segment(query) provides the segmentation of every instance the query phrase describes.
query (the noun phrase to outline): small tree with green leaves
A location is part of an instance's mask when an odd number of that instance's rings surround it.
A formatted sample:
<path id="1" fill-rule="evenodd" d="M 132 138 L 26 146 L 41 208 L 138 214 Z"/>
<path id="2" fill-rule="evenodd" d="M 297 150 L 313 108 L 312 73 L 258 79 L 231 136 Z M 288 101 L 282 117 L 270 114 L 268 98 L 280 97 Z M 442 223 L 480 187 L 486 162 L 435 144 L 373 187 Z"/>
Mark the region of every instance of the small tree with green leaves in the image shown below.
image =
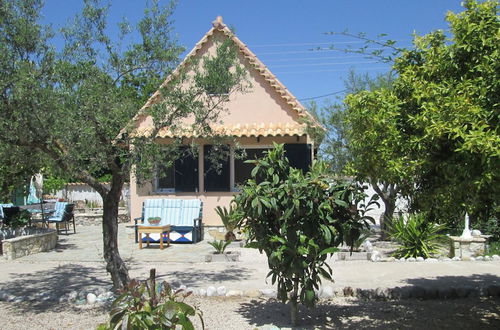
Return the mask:
<path id="1" fill-rule="evenodd" d="M 310 307 L 314 306 L 316 299 L 314 290 L 319 288 L 321 277 L 332 281 L 332 270 L 326 261 L 329 255 L 336 251 L 338 246 L 343 243 L 350 245 L 357 239 L 370 218 L 364 215 L 372 201 L 366 205 L 359 203 L 366 197 L 361 187 L 342 182 L 336 184 L 327 174 L 327 165 L 322 162 L 315 162 L 308 173 L 304 173 L 298 169 L 291 168 L 285 155 L 283 145 L 274 144 L 274 149 L 269 151 L 264 158 L 247 162 L 255 164 L 251 177 L 242 188 L 242 192 L 234 198 L 245 219 L 239 223 L 247 230 L 250 242 L 248 246 L 257 248 L 266 253 L 273 284 L 277 282 L 278 298 L 284 303 L 290 300 L 292 325 L 297 323 L 298 302 Z"/>

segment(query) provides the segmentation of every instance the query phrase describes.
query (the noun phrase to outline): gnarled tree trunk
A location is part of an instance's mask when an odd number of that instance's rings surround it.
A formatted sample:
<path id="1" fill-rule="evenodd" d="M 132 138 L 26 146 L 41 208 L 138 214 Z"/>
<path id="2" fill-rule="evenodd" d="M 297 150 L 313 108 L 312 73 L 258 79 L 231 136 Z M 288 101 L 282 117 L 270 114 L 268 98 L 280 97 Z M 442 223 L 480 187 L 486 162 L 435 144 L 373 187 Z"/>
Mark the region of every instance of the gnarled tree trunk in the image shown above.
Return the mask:
<path id="1" fill-rule="evenodd" d="M 120 255 L 118 248 L 118 212 L 119 204 L 123 182 L 122 178 L 114 175 L 111 185 L 111 189 L 103 196 L 103 220 L 102 224 L 103 232 L 103 246 L 104 258 L 106 262 L 106 270 L 110 273 L 113 283 L 114 289 L 121 289 L 126 286 L 130 279 L 129 277 L 128 270 Z"/>
<path id="2" fill-rule="evenodd" d="M 396 208 L 396 202 L 397 194 L 398 190 L 395 184 L 379 185 L 375 180 L 370 180 L 371 185 L 375 191 L 380 197 L 385 207 L 384 211 L 380 218 L 380 225 L 382 237 L 384 240 L 388 239 L 388 225 L 391 221 Z"/>

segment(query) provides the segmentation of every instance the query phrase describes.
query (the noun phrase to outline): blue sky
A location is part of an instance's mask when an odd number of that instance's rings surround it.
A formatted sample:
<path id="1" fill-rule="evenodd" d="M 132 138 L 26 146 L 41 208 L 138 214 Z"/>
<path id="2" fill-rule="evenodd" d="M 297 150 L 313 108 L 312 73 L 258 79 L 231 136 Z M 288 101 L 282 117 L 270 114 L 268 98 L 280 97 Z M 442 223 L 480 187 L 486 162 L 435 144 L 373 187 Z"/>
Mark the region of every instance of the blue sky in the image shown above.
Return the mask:
<path id="1" fill-rule="evenodd" d="M 310 101 L 304 99 L 324 95 L 343 90 L 343 80 L 351 67 L 358 72 L 380 73 L 388 71 L 388 66 L 363 57 L 330 50 L 310 50 L 317 47 L 326 48 L 333 44 L 340 47 L 349 46 L 353 48 L 362 46 L 359 41 L 349 37 L 326 35 L 330 31 L 340 32 L 346 30 L 353 33 L 363 32 L 372 37 L 385 33 L 390 39 L 397 40 L 399 46 L 410 46 L 413 32 L 421 35 L 437 29 L 446 29 L 445 15 L 448 11 L 461 12 L 460 0 L 332 0 L 328 1 L 270 0 L 180 0 L 173 15 L 175 31 L 180 44 L 190 50 L 194 45 L 211 27 L 211 22 L 219 15 L 223 16 L 224 22 L 235 29 L 237 35 L 269 68 L 297 98 L 302 99 L 305 104 Z M 45 23 L 52 23 L 54 28 L 60 27 L 72 17 L 82 6 L 83 0 L 47 0 L 43 12 Z M 110 24 L 114 24 L 125 15 L 132 24 L 141 17 L 145 1 L 139 0 L 113 0 L 110 14 Z M 320 104 L 333 97 L 316 98 Z"/>

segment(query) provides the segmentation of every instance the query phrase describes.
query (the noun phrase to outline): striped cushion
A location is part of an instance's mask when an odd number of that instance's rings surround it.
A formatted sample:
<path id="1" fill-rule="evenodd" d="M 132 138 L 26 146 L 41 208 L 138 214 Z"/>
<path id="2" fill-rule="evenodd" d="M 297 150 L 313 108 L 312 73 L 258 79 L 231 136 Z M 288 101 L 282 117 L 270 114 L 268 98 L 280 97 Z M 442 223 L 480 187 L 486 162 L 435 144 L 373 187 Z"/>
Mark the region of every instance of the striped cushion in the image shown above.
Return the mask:
<path id="1" fill-rule="evenodd" d="M 183 200 L 183 203 L 181 213 L 181 218 L 180 223 L 175 224 L 178 226 L 194 226 L 194 219 L 196 219 L 200 217 L 201 205 L 201 201 L 197 199 L 190 199 L 188 200 Z"/>
<path id="2" fill-rule="evenodd" d="M 164 217 L 162 217 L 163 205 L 163 199 L 146 199 L 144 202 L 144 215 L 143 213 L 144 219 L 144 225 L 150 225 L 148 221 L 149 217 L 161 217 L 163 223 Z"/>
<path id="3" fill-rule="evenodd" d="M 182 200 L 180 199 L 163 199 L 164 203 L 163 202 L 162 219 L 162 224 L 164 225 L 171 224 L 169 225 L 174 225 L 179 221 L 181 212 Z"/>
<path id="4" fill-rule="evenodd" d="M 68 203 L 66 202 L 56 202 L 55 205 L 55 211 L 52 216 L 53 217 L 57 218 L 58 217 L 62 217 L 64 213 L 65 208 Z"/>

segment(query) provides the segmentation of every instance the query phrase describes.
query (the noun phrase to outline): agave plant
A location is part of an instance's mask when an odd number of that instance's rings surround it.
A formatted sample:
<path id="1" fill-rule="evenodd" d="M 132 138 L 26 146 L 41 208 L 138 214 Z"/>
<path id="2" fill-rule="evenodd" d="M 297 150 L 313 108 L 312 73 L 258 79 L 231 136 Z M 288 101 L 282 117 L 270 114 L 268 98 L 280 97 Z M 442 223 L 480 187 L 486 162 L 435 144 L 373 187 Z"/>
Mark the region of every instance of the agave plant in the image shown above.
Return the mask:
<path id="1" fill-rule="evenodd" d="M 215 240 L 212 242 L 207 242 L 217 251 L 214 253 L 218 254 L 222 254 L 226 251 L 225 250 L 227 247 L 231 242 L 230 240 L 226 240 L 226 241 L 221 240 L 219 241 Z"/>
<path id="2" fill-rule="evenodd" d="M 396 241 L 403 245 L 393 253 L 393 256 L 400 258 L 419 257 L 429 258 L 433 254 L 437 252 L 438 245 L 437 241 L 445 235 L 440 234 L 445 228 L 445 226 L 437 224 L 427 221 L 423 214 L 415 214 L 409 216 L 406 220 L 401 216 L 393 221 L 389 226 L 389 235 Z"/>

